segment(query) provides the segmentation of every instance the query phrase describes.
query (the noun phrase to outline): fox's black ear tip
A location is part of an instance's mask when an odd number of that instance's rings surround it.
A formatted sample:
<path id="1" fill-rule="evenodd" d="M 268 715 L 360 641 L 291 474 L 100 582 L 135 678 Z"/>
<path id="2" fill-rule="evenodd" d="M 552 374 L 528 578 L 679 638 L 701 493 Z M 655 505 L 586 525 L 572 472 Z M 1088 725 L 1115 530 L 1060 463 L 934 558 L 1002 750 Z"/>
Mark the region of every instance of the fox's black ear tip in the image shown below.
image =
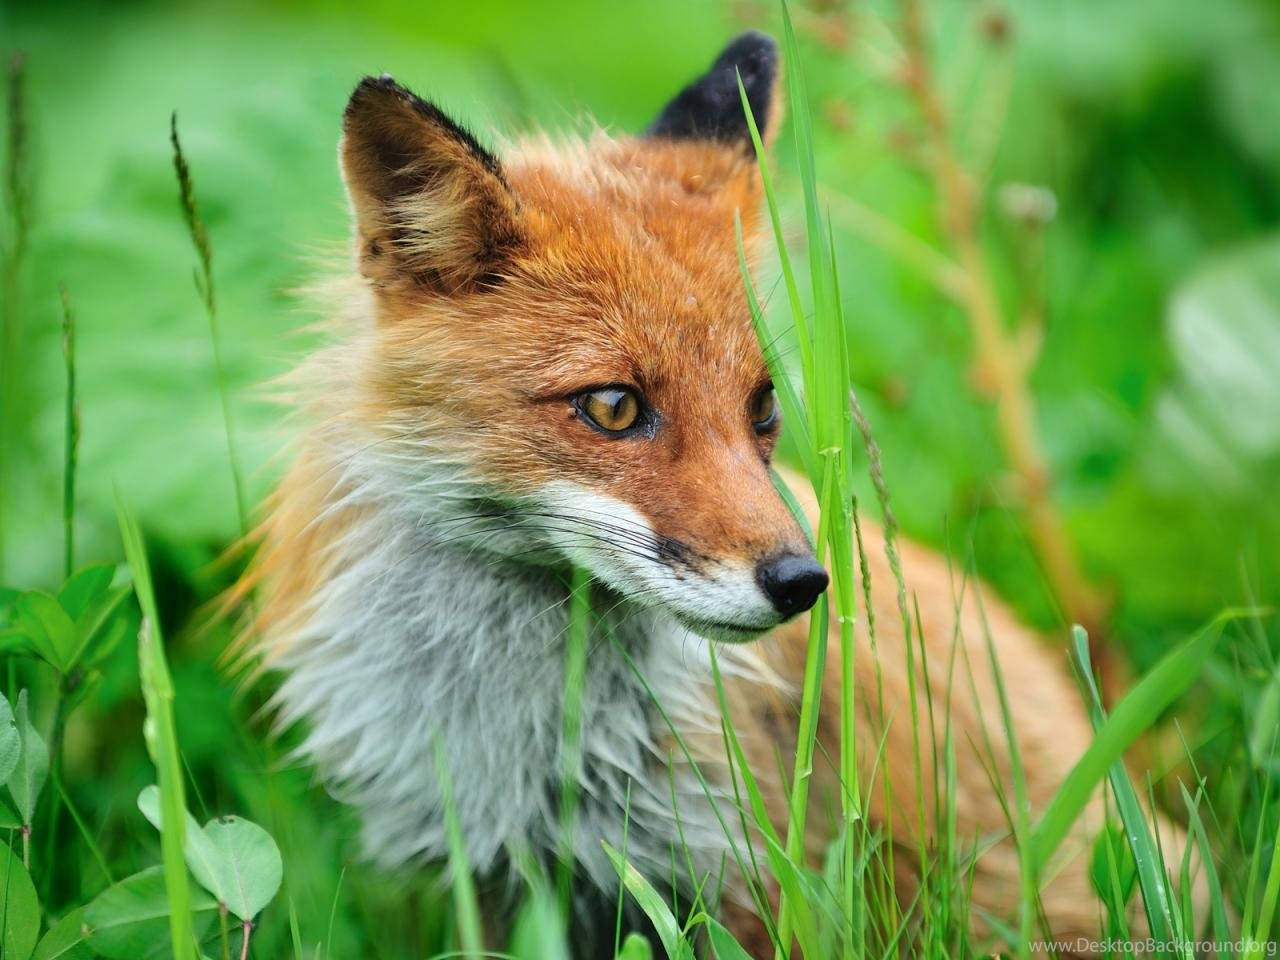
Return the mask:
<path id="1" fill-rule="evenodd" d="M 716 66 L 734 66 L 743 77 L 745 83 L 749 74 L 755 79 L 764 79 L 770 83 L 776 73 L 779 57 L 779 49 L 776 40 L 770 35 L 761 31 L 752 29 L 744 32 L 736 37 L 726 46 L 717 59 Z"/>
<path id="2" fill-rule="evenodd" d="M 706 73 L 688 85 L 668 103 L 647 131 L 648 136 L 670 139 L 702 139 L 749 146 L 750 140 L 738 86 L 739 76 L 753 115 L 762 132 L 767 125 L 775 81 L 778 73 L 779 53 L 776 41 L 769 34 L 750 29 L 736 37 L 725 46 Z"/>

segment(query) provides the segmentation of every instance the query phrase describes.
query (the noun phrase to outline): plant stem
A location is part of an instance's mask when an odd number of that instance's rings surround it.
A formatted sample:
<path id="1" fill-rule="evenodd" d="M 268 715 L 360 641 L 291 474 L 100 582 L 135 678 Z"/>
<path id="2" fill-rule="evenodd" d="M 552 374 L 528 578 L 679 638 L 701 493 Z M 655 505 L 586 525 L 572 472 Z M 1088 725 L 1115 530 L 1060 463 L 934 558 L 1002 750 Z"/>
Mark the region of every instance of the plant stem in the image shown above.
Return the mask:
<path id="1" fill-rule="evenodd" d="M 171 116 L 171 139 L 174 166 L 180 189 L 179 198 L 185 221 L 199 260 L 199 267 L 195 274 L 196 286 L 206 310 L 212 347 L 215 375 L 219 392 L 227 452 L 232 478 L 240 537 L 248 535 L 248 508 L 237 448 L 235 443 L 229 386 L 227 380 L 217 313 L 212 268 L 212 250 L 206 226 L 199 216 L 190 169 L 182 150 L 174 112 Z"/>
<path id="2" fill-rule="evenodd" d="M 805 829 L 810 781 L 827 647 L 827 598 L 825 594 L 818 599 L 818 606 L 811 614 L 801 706 L 793 771 L 785 847 L 787 858 L 797 865 L 803 862 Z M 831 518 L 830 499 L 835 480 L 835 458 L 827 454 L 820 494 L 819 528 L 815 544 L 818 563 L 824 562 Z M 783 885 L 779 898 L 776 960 L 783 960 L 791 955 L 791 943 L 793 932 L 793 908 Z"/>
<path id="3" fill-rule="evenodd" d="M 906 86 L 915 99 L 931 140 L 932 172 L 938 194 L 940 220 L 965 279 L 960 292 L 974 341 L 975 364 L 981 388 L 994 396 L 1000 442 L 1011 468 L 1019 479 L 1029 533 L 1049 583 L 1067 618 L 1084 625 L 1094 636 L 1105 614 L 1101 599 L 1082 573 L 1075 551 L 1053 502 L 1051 474 L 1037 434 L 1035 404 L 1028 381 L 1030 363 L 1016 336 L 1007 327 L 981 239 L 978 197 L 973 177 L 962 166 L 953 145 L 947 115 L 933 75 L 920 0 L 901 0 Z"/>
<path id="4" fill-rule="evenodd" d="M 16 375 L 21 337 L 18 290 L 30 229 L 31 186 L 28 167 L 27 132 L 25 101 L 25 59 L 21 53 L 14 53 L 9 61 L 7 73 L 6 164 L 4 175 L 4 194 L 10 221 L 10 235 L 3 251 L 2 336 L 0 340 L 0 581 L 3 581 L 5 560 L 5 524 L 9 492 L 11 430 L 16 426 Z"/>
<path id="5" fill-rule="evenodd" d="M 250 940 L 253 924 L 249 919 L 242 922 L 242 944 L 240 956 L 240 960 L 247 960 L 249 953 Z"/>
<path id="6" fill-rule="evenodd" d="M 49 815 L 47 823 L 47 861 L 52 864 L 57 851 L 57 840 L 62 798 L 65 792 L 62 776 L 63 772 L 63 757 L 66 725 L 69 712 L 67 707 L 70 696 L 74 693 L 80 682 L 79 671 L 69 675 L 59 674 L 57 684 L 57 695 L 49 744 L 50 758 L 50 781 L 53 789 L 49 791 Z M 47 886 L 52 883 L 55 871 L 50 869 L 46 878 L 46 896 L 48 892 Z"/>
<path id="7" fill-rule="evenodd" d="M 124 504 L 117 488 L 116 506 L 123 544 L 143 618 L 139 633 L 139 673 L 147 720 L 143 730 L 148 749 L 156 766 L 161 797 L 162 821 L 161 842 L 166 892 L 170 906 L 169 923 L 172 950 L 175 960 L 196 960 L 191 909 L 190 886 L 184 855 L 185 819 L 187 815 L 173 704 L 174 690 L 160 631 L 159 613 L 141 531 L 133 515 Z"/>
<path id="8" fill-rule="evenodd" d="M 95 840 L 90 830 L 63 787 L 58 785 L 62 803 L 78 828 L 86 845 L 95 859 L 101 872 L 108 885 L 115 884 L 115 879 L 99 845 Z"/>
<path id="9" fill-rule="evenodd" d="M 227 921 L 228 911 L 226 904 L 219 902 L 218 908 L 220 936 L 223 960 L 230 960 L 230 946 L 228 925 Z"/>
<path id="10" fill-rule="evenodd" d="M 62 338 L 67 384 L 65 405 L 63 514 L 64 526 L 64 577 L 70 578 L 74 566 L 74 522 L 76 475 L 80 434 L 80 421 L 77 401 L 75 363 L 75 324 L 66 285 L 59 285 L 63 313 L 62 322 Z"/>

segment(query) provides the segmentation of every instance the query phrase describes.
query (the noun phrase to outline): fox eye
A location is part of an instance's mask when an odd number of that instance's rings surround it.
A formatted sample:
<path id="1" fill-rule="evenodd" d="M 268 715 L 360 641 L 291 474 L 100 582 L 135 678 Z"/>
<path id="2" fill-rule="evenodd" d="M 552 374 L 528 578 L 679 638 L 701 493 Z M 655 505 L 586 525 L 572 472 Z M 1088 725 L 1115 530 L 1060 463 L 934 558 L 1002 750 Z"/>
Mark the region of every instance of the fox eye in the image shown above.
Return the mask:
<path id="1" fill-rule="evenodd" d="M 579 396 L 576 404 L 581 413 L 595 426 L 608 433 L 623 433 L 636 425 L 640 418 L 642 409 L 640 399 L 634 391 L 624 387 L 606 387 L 587 392 Z"/>
<path id="2" fill-rule="evenodd" d="M 753 426 L 757 432 L 763 433 L 769 430 L 776 422 L 778 418 L 778 408 L 775 394 L 772 384 L 768 384 L 757 393 L 751 403 L 750 414 Z"/>

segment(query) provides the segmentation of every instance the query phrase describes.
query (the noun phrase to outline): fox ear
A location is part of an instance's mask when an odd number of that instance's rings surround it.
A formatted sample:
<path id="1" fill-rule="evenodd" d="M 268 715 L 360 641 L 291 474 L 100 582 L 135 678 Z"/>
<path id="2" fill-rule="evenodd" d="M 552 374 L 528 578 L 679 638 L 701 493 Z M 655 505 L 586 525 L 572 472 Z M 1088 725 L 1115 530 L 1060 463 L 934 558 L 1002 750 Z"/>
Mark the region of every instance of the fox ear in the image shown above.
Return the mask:
<path id="1" fill-rule="evenodd" d="M 366 77 L 356 88 L 345 110 L 340 154 L 343 173 L 355 215 L 360 271 L 381 287 L 413 284 L 443 293 L 463 292 L 499 282 L 505 264 L 521 244 L 517 202 L 506 184 L 499 163 L 473 137 L 433 105 L 416 96 L 389 77 Z"/>
<path id="2" fill-rule="evenodd" d="M 767 144 L 773 131 L 777 97 L 778 49 L 772 37 L 757 31 L 748 31 L 735 38 L 719 55 L 707 72 L 680 91 L 664 108 L 645 133 L 648 137 L 681 140 L 714 140 L 752 153 L 752 144 L 738 86 L 739 74 L 757 126 Z"/>

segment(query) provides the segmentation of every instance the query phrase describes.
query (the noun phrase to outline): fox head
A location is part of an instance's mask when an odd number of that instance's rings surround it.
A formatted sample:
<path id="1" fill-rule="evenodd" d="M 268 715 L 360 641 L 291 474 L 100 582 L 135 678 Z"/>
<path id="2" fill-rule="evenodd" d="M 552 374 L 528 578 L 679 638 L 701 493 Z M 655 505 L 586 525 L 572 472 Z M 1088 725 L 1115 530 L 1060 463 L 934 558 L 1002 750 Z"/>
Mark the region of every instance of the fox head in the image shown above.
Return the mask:
<path id="1" fill-rule="evenodd" d="M 750 32 L 731 42 L 705 74 L 681 90 L 641 137 L 596 137 L 567 147 L 541 140 L 513 150 L 501 161 L 441 111 L 386 77 L 363 80 L 345 110 L 340 160 L 355 219 L 358 268 L 366 283 L 374 317 L 364 417 L 393 438 L 406 496 L 413 496 L 415 472 L 449 466 L 448 502 L 449 537 L 535 561 L 575 562 L 624 597 L 662 608 L 692 630 L 715 639 L 746 640 L 811 606 L 828 583 L 802 532 L 772 485 L 769 464 L 782 421 L 742 287 L 734 224 L 739 216 L 748 244 L 757 228 L 761 182 L 738 89 L 738 75 L 764 136 L 776 127 L 777 49 L 770 37 Z"/>

